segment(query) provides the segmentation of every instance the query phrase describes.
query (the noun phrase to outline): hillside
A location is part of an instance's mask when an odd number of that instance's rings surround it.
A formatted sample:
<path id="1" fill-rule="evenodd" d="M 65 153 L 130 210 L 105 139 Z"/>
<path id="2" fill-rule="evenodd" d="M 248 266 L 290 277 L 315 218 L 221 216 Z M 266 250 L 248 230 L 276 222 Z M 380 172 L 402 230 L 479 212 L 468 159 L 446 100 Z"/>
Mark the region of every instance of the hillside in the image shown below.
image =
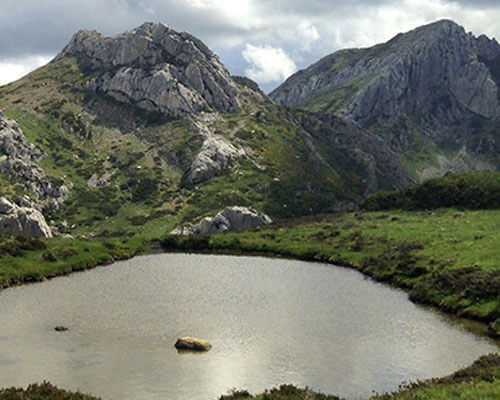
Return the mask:
<path id="1" fill-rule="evenodd" d="M 409 187 L 399 192 L 381 192 L 371 195 L 360 204 L 360 208 L 364 210 L 384 210 L 393 209 L 416 210 L 427 210 L 448 207 L 457 207 L 465 209 L 500 209 L 500 172 L 470 171 L 430 179 L 420 184 Z"/>
<path id="2" fill-rule="evenodd" d="M 336 115 L 354 123 L 378 137 L 393 151 L 416 181 L 450 172 L 475 169 L 482 170 L 494 170 L 500 168 L 500 86 L 500 46 L 496 41 L 485 36 L 474 37 L 453 21 L 444 20 L 398 35 L 387 42 L 370 48 L 341 50 L 325 57 L 306 69 L 295 74 L 269 95 L 274 102 L 322 114 Z"/>
<path id="3" fill-rule="evenodd" d="M 378 140 L 355 126 L 335 117 L 317 118 L 312 114 L 274 105 L 248 80 L 231 77 L 219 59 L 198 39 L 186 33 L 178 33 L 165 24 L 148 24 L 110 39 L 94 31 L 79 31 L 53 61 L 18 81 L 0 88 L 0 105 L 4 110 L 1 137 L 11 138 L 16 131 L 16 140 L 6 139 L 2 152 L 4 161 L 1 194 L 18 203 L 21 196 L 28 205 L 42 210 L 55 233 L 77 235 L 132 235 L 139 229 L 168 231 L 180 224 L 214 214 L 229 205 L 250 206 L 269 215 L 274 219 L 351 208 L 366 195 L 381 189 L 398 189 L 412 181 L 392 152 Z M 29 173 L 34 168 L 38 171 L 35 177 Z"/>

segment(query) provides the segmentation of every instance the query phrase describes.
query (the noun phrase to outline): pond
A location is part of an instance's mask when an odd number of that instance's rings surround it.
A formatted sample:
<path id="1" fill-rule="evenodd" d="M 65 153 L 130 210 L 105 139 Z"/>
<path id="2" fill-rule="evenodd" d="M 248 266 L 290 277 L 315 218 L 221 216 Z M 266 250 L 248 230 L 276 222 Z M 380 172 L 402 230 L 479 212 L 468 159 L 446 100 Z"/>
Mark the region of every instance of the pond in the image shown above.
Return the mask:
<path id="1" fill-rule="evenodd" d="M 155 254 L 36 284 L 0 291 L 0 386 L 25 386 L 29 383 L 47 380 L 63 388 L 83 391 L 108 399 L 177 399 L 181 400 L 214 399 L 234 388 L 243 388 L 256 393 L 283 383 L 290 383 L 350 398 L 369 397 L 372 393 L 396 390 L 401 382 L 446 375 L 471 363 L 481 355 L 498 351 L 497 343 L 466 330 L 459 320 L 411 303 L 405 293 L 367 279 L 356 271 L 324 264 L 270 258 L 172 254 Z M 180 336 L 196 336 L 207 340 L 214 346 L 207 354 L 178 353 L 173 344 Z M 67 326 L 69 331 L 55 332 L 54 326 Z"/>

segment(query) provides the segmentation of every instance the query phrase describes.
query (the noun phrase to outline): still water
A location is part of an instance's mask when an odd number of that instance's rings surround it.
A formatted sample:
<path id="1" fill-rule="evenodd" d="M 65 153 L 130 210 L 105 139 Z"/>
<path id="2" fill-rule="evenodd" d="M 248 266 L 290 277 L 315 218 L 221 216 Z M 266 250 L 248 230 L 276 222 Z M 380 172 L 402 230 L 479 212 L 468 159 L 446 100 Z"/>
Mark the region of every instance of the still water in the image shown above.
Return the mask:
<path id="1" fill-rule="evenodd" d="M 404 293 L 366 279 L 356 271 L 322 264 L 267 258 L 169 254 L 145 256 L 38 284 L 0 291 L 0 387 L 25 385 L 46 380 L 68 389 L 77 389 L 109 399 L 153 399 L 206 400 L 214 399 L 234 388 L 245 388 L 254 393 L 286 382 L 352 398 L 368 397 L 373 391 L 380 392 L 395 390 L 401 382 L 445 375 L 471 363 L 481 355 L 499 350 L 494 342 L 469 332 L 456 320 L 412 304 Z M 213 349 L 205 354 L 178 353 L 173 345 L 178 337 L 187 335 L 203 338 L 212 343 Z M 56 325 L 66 325 L 70 330 L 60 333 L 53 331 Z"/>

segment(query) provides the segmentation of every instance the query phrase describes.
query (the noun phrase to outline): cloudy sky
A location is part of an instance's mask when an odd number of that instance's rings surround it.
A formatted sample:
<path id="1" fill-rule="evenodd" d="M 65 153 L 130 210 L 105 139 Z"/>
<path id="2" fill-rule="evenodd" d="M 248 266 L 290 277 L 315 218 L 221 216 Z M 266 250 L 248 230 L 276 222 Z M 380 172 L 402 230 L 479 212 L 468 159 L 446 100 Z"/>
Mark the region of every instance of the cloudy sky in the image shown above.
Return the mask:
<path id="1" fill-rule="evenodd" d="M 442 18 L 451 18 L 476 35 L 484 33 L 491 37 L 500 38 L 500 0 L 352 0 L 346 1 L 326 0 L 77 0 L 0 0 L 0 85 L 14 80 L 50 60 L 70 39 L 78 29 L 95 29 L 107 35 L 113 35 L 133 28 L 146 21 L 167 23 L 179 31 L 187 31 L 199 37 L 220 56 L 232 74 L 245 75 L 257 81 L 266 91 L 272 89 L 294 72 L 309 65 L 323 56 L 345 47 L 364 47 L 388 40 L 396 34 Z"/>

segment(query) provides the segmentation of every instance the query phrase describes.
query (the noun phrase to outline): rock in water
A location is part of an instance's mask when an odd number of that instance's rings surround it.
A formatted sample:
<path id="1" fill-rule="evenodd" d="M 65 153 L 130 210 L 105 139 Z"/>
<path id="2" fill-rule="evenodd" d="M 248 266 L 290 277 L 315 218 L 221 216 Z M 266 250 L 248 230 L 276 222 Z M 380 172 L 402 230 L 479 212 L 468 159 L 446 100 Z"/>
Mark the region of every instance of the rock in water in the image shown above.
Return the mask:
<path id="1" fill-rule="evenodd" d="M 64 326 L 57 326 L 53 329 L 58 332 L 63 332 L 68 330 L 68 328 Z"/>
<path id="2" fill-rule="evenodd" d="M 121 102 L 132 104 L 149 111 L 159 112 L 169 117 L 182 117 L 189 114 L 205 111 L 238 112 L 240 108 L 238 97 L 238 88 L 219 58 L 198 39 L 190 34 L 177 32 L 165 24 L 146 23 L 137 28 L 113 38 L 106 37 L 95 31 L 81 31 L 76 34 L 62 52 L 56 57 L 55 62 L 64 57 L 76 57 L 81 67 L 98 73 L 97 78 L 85 84 L 84 89 L 97 93 L 108 95 Z"/>
<path id="3" fill-rule="evenodd" d="M 32 208 L 20 207 L 3 197 L 0 197 L 0 235 L 22 236 L 33 237 L 52 237 L 52 232 L 41 212 Z"/>
<path id="4" fill-rule="evenodd" d="M 207 217 L 201 220 L 198 224 L 175 229 L 171 234 L 176 235 L 205 234 L 211 234 L 238 231 L 252 228 L 259 225 L 272 223 L 271 218 L 265 214 L 258 214 L 256 210 L 250 208 L 234 206 L 225 208 L 214 217 Z"/>
<path id="5" fill-rule="evenodd" d="M 180 350 L 201 351 L 208 351 L 213 347 L 210 343 L 204 340 L 190 337 L 182 337 L 177 340 L 175 344 L 176 349 Z"/>

